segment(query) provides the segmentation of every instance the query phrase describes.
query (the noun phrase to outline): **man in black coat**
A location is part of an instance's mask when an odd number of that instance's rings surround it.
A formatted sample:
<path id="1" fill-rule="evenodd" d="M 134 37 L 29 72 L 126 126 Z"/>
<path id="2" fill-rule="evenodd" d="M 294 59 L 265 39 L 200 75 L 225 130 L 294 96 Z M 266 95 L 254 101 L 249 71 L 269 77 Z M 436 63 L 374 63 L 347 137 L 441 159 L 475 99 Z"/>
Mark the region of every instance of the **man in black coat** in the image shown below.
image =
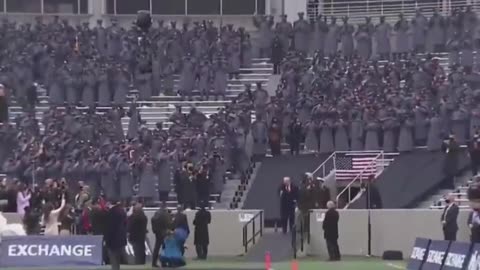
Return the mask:
<path id="1" fill-rule="evenodd" d="M 3 85 L 1 83 L 0 86 L 0 123 L 8 123 L 9 118 L 8 109 L 8 99 L 6 91 Z"/>
<path id="2" fill-rule="evenodd" d="M 289 130 L 288 141 L 289 142 L 291 155 L 299 155 L 300 149 L 300 144 L 302 140 L 303 136 L 303 129 L 302 125 L 300 121 L 296 119 L 294 119 L 289 126 Z"/>
<path id="3" fill-rule="evenodd" d="M 276 36 L 273 41 L 271 47 L 272 52 L 271 53 L 271 60 L 273 64 L 273 68 L 274 74 L 280 74 L 281 70 L 280 69 L 280 65 L 283 60 L 284 56 L 284 52 L 285 48 L 283 48 L 282 43 L 282 42 L 278 36 Z"/>
<path id="4" fill-rule="evenodd" d="M 133 212 L 128 218 L 128 239 L 133 248 L 135 260 L 135 265 L 144 265 L 146 262 L 146 256 L 145 245 L 147 230 L 147 224 L 148 220 L 143 210 L 143 207 L 141 203 L 136 203 L 133 207 Z"/>
<path id="5" fill-rule="evenodd" d="M 450 135 L 449 141 L 443 144 L 442 149 L 446 154 L 446 157 L 444 163 L 443 170 L 445 174 L 445 179 L 443 183 L 442 188 L 453 189 L 455 184 L 455 177 L 458 172 L 459 155 L 461 150 L 459 144 L 455 139 L 454 135 Z"/>
<path id="6" fill-rule="evenodd" d="M 110 262 L 112 270 L 119 270 L 121 262 L 125 253 L 125 247 L 127 244 L 127 216 L 125 210 L 120 202 L 114 202 L 108 211 L 106 215 L 106 223 L 104 235 L 105 244 L 107 249 Z"/>
<path id="7" fill-rule="evenodd" d="M 339 214 L 335 208 L 335 203 L 332 201 L 330 201 L 326 204 L 328 209 L 325 215 L 323 223 L 324 237 L 326 241 L 329 258 L 330 261 L 340 261 L 341 257 L 338 244 L 338 228 Z"/>
<path id="8" fill-rule="evenodd" d="M 471 162 L 471 168 L 472 174 L 473 176 L 477 175 L 478 171 L 478 167 L 480 166 L 480 139 L 476 134 L 473 140 L 469 145 L 469 155 Z"/>
<path id="9" fill-rule="evenodd" d="M 211 221 L 211 214 L 205 207 L 202 203 L 200 210 L 196 212 L 193 224 L 195 226 L 194 237 L 194 244 L 196 248 L 197 258 L 201 260 L 206 260 L 208 252 L 209 239 L 209 235 L 208 226 Z"/>
<path id="10" fill-rule="evenodd" d="M 480 217 L 478 209 L 474 209 L 470 212 L 467 223 L 470 229 L 471 233 L 470 237 L 471 243 L 480 243 Z"/>
<path id="11" fill-rule="evenodd" d="M 93 235 L 103 235 L 105 232 L 105 228 L 107 213 L 105 209 L 99 204 L 99 200 L 94 200 L 94 201 L 90 210 L 89 215 L 90 217 L 91 231 Z"/>
<path id="12" fill-rule="evenodd" d="M 280 201 L 281 225 L 282 225 L 283 233 L 286 234 L 288 225 L 292 231 L 295 220 L 295 210 L 298 197 L 298 188 L 292 184 L 289 177 L 284 177 L 283 182 L 279 189 Z"/>
<path id="13" fill-rule="evenodd" d="M 443 212 L 441 218 L 442 227 L 444 235 L 444 239 L 450 241 L 456 241 L 456 236 L 458 229 L 457 219 L 458 217 L 459 212 L 459 208 L 455 203 L 455 197 L 453 196 L 448 196 L 445 201 L 447 204 L 445 207 Z"/>
<path id="14" fill-rule="evenodd" d="M 155 235 L 155 243 L 153 252 L 152 257 L 152 267 L 158 267 L 158 260 L 160 249 L 163 244 L 165 237 L 171 226 L 171 216 L 166 207 L 164 202 L 161 207 L 158 211 L 157 210 L 151 220 L 151 224 L 152 230 Z"/>

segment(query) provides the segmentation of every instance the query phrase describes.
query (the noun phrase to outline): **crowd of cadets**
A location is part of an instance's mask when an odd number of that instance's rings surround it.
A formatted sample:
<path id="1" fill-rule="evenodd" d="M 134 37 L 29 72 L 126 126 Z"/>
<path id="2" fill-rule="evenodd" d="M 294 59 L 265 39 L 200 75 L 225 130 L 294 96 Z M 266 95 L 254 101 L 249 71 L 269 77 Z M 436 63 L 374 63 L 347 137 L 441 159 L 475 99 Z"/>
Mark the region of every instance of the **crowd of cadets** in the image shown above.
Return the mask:
<path id="1" fill-rule="evenodd" d="M 292 49 L 305 54 L 317 52 L 328 57 L 336 56 L 340 51 L 342 56 L 348 58 L 356 55 L 363 60 L 378 59 L 389 59 L 392 55 L 398 58 L 404 58 L 408 53 L 439 52 L 450 51 L 452 63 L 457 64 L 459 60 L 459 52 L 468 53 L 468 57 L 462 57 L 462 65 L 471 66 L 472 61 L 471 57 L 472 51 L 480 45 L 480 32 L 477 15 L 470 5 L 462 9 L 456 9 L 448 16 L 442 16 L 437 10 L 433 10 L 433 15 L 429 18 L 422 14 L 422 10 L 418 9 L 413 17 L 409 20 L 401 13 L 393 26 L 386 21 L 385 15 L 379 18 L 379 22 L 375 25 L 371 17 L 366 17 L 365 22 L 356 26 L 351 24 L 348 17 L 342 17 L 342 23 L 338 23 L 336 17 L 330 17 L 319 15 L 315 20 L 309 21 L 304 18 L 304 12 L 299 13 L 299 18 L 292 23 L 288 21 L 286 15 L 281 15 L 281 21 L 276 23 L 275 29 L 273 17 L 255 19 L 254 23 L 258 28 L 261 35 L 259 44 L 260 54 L 266 55 L 270 54 L 271 42 L 275 37 L 279 39 L 281 48 L 285 51 Z"/>
<path id="2" fill-rule="evenodd" d="M 335 20 L 329 26 L 320 18 L 312 25 L 303 20 L 303 13 L 292 26 L 284 16 L 274 29 L 272 17 L 254 17 L 259 33 L 259 53 L 274 56 L 275 47 L 282 48 L 278 68 L 282 75 L 276 94 L 271 97 L 259 83 L 253 91 L 249 85 L 227 108 L 208 118 L 194 109 L 186 115 L 179 108 L 170 119 L 174 124 L 167 133 L 160 122 L 155 130 L 145 128 L 135 104 L 130 110 L 129 131 L 124 135 L 120 119 L 126 114 L 120 106 L 106 111 L 81 111 L 72 107 L 64 111 L 53 107 L 45 113 L 41 121 L 45 130 L 42 134 L 33 113 L 28 110 L 16 119 L 16 128 L 5 123 L 1 126 L 0 159 L 9 184 L 17 180 L 38 185 L 46 179 L 60 180 L 63 176 L 71 189 L 77 189 L 79 181 L 84 181 L 95 199 L 102 193 L 106 198 L 130 199 L 133 194 L 132 186 L 138 185 L 137 195 L 148 201 L 155 199 L 167 200 L 173 174 L 181 202 L 194 206 L 195 201 L 207 199 L 207 189 L 198 193 L 197 183 L 205 181 L 212 191 L 220 193 L 226 169 L 242 172 L 248 167 L 250 157 L 264 157 L 269 146 L 273 155 L 280 155 L 282 141 L 290 144 L 292 154 L 297 154 L 303 141 L 307 150 L 326 153 L 338 150 L 360 150 L 411 151 L 415 145 L 427 145 L 428 150 L 439 150 L 444 136 L 452 133 L 461 145 L 475 136 L 480 122 L 479 91 L 480 76 L 472 71 L 472 62 L 453 63 L 448 76 L 434 57 L 427 55 L 425 59 L 404 52 L 424 50 L 442 51 L 459 40 L 464 55 L 470 41 L 476 41 L 477 20 L 474 12 L 468 7 L 445 18 L 436 12 L 428 20 L 419 10 L 410 24 L 402 16 L 394 28 L 397 36 L 412 32 L 415 47 L 397 44 L 398 60 L 384 64 L 365 60 L 372 58 L 372 43 L 376 41 L 377 55 L 390 56 L 390 28 L 384 20 L 376 27 L 371 27 L 369 19 L 354 31 L 346 18 L 343 26 L 336 25 Z M 93 30 L 86 25 L 75 27 L 55 17 L 54 21 L 45 25 L 40 17 L 35 24 L 18 26 L 5 20 L 0 30 L 4 40 L 0 60 L 4 65 L 1 73 L 2 93 L 8 98 L 13 95 L 26 108 L 28 103 L 22 100 L 35 81 L 46 86 L 52 104 L 68 104 L 100 105 L 125 104 L 130 82 L 139 90 L 139 99 L 146 99 L 157 91 L 168 91 L 170 83 L 163 71 L 173 64 L 173 73 L 180 73 L 180 92 L 188 95 L 205 83 L 206 76 L 192 73 L 199 63 L 227 62 L 228 70 L 219 82 L 206 80 L 224 88 L 228 73 L 235 77 L 241 65 L 250 66 L 251 45 L 247 33 L 230 25 L 218 29 L 210 22 L 194 23 L 192 28 L 186 22 L 181 30 L 173 23 L 166 28 L 161 21 L 146 34 L 135 28 L 125 30 L 113 20 L 110 27 L 104 29 L 101 20 Z M 316 51 L 312 61 L 306 57 L 308 51 Z M 251 123 L 250 109 L 256 112 L 256 120 Z M 409 39 L 397 38 L 398 43 Z M 422 38 L 415 38 L 420 31 Z"/>
<path id="3" fill-rule="evenodd" d="M 444 139 L 452 133 L 460 145 L 476 139 L 480 122 L 480 74 L 474 72 L 471 54 L 465 53 L 466 49 L 473 51 L 472 47 L 462 47 L 463 61 L 451 60 L 450 73 L 446 73 L 436 57 L 430 54 L 420 55 L 411 50 L 390 62 L 364 61 L 377 58 L 382 51 L 379 33 L 369 36 L 369 54 L 361 56 L 361 43 L 357 42 L 357 48 L 350 54 L 344 50 L 345 34 L 339 39 L 335 39 L 335 53 L 329 53 L 326 47 L 317 49 L 312 60 L 297 44 L 307 44 L 294 29 L 294 35 L 287 35 L 290 46 L 296 49 L 284 53 L 278 62 L 278 69 L 281 74 L 281 80 L 275 95 L 270 98 L 270 102 L 254 109 L 259 116 L 252 126 L 262 126 L 267 132 L 261 135 L 269 140 L 256 140 L 256 149 L 265 152 L 269 142 L 272 153 L 279 153 L 271 142 L 289 142 L 292 150 L 297 148 L 300 142 L 304 142 L 306 150 L 323 153 L 353 150 L 377 150 L 407 152 L 413 150 L 415 146 L 426 146 L 430 151 L 440 150 Z M 404 25 L 415 34 L 419 26 L 423 33 L 423 39 L 414 38 L 414 42 L 424 42 L 416 45 L 430 51 L 444 51 L 445 45 L 457 42 L 468 44 L 478 37 L 471 32 L 479 27 L 474 13 L 468 8 L 464 11 L 455 11 L 451 17 L 444 18 L 436 12 L 429 21 L 419 11 L 411 24 L 402 18 L 397 25 Z M 372 41 L 377 42 L 377 55 L 372 54 Z M 388 23 L 384 22 L 373 29 L 378 32 Z M 294 25 L 306 24 L 300 14 L 300 18 Z M 359 25 L 357 36 L 362 34 L 364 26 Z M 277 35 L 275 42 L 282 43 L 282 36 Z M 329 43 L 329 31 L 323 42 Z M 409 39 L 397 39 L 398 42 L 405 42 Z M 339 30 L 354 27 L 341 26 Z M 451 36 L 451 30 L 458 35 Z M 450 48 L 450 53 L 458 53 Z M 391 36 L 387 35 L 388 45 Z M 388 50 L 388 58 L 392 52 Z"/>
<path id="4" fill-rule="evenodd" d="M 249 34 L 242 28 L 236 29 L 231 24 L 219 28 L 213 25 L 213 21 L 195 22 L 191 24 L 187 19 L 179 29 L 174 21 L 168 27 L 161 20 L 146 34 L 133 23 L 131 29 L 122 28 L 114 18 L 109 27 L 104 27 L 102 19 L 98 21 L 96 26 L 91 29 L 87 23 L 76 26 L 70 25 L 67 19 L 62 21 L 56 16 L 51 23 L 44 23 L 40 16 L 33 25 L 29 23 L 18 25 L 5 19 L 0 27 L 0 35 L 4 41 L 0 43 L 0 81 L 8 90 L 6 94 L 7 99 L 14 97 L 24 107 L 29 108 L 36 99 L 35 90 L 39 84 L 47 89 L 50 104 L 56 105 L 111 106 L 112 104 L 125 105 L 129 91 L 132 87 L 138 90 L 140 101 L 160 94 L 177 95 L 176 90 L 183 96 L 191 97 L 195 92 L 206 98 L 210 96 L 225 96 L 228 77 L 238 77 L 240 67 L 251 67 L 252 47 Z M 177 89 L 174 81 L 178 73 L 180 77 Z"/>

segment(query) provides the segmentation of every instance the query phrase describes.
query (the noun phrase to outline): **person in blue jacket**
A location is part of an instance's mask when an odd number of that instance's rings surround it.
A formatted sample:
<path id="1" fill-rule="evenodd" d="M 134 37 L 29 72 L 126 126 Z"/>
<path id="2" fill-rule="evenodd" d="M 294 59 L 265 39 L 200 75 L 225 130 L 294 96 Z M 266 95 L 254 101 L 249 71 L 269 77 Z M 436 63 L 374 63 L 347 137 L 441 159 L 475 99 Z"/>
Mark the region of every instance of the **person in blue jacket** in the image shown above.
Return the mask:
<path id="1" fill-rule="evenodd" d="M 169 233 L 165 239 L 163 249 L 160 256 L 160 260 L 162 267 L 178 267 L 185 266 L 186 262 L 184 257 L 182 253 L 183 244 L 187 238 L 187 234 L 185 230 L 178 228 L 174 231 Z"/>

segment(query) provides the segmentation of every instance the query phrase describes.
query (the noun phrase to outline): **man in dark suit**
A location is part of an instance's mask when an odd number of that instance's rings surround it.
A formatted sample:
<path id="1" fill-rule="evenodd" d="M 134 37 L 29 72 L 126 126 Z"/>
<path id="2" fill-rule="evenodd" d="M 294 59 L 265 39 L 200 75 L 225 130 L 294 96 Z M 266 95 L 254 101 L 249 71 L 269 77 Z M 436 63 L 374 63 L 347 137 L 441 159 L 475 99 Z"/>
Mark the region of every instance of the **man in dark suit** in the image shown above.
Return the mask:
<path id="1" fill-rule="evenodd" d="M 105 244 L 108 251 L 108 254 L 112 270 L 120 270 L 120 264 L 122 260 L 127 242 L 127 216 L 125 210 L 120 202 L 114 202 L 108 211 L 106 217 L 106 223 L 104 235 Z"/>
<path id="2" fill-rule="evenodd" d="M 6 90 L 3 84 L 0 84 L 0 123 L 8 123 L 9 118 L 8 109 L 8 98 Z"/>
<path id="3" fill-rule="evenodd" d="M 460 146 L 456 140 L 454 135 L 450 135 L 449 140 L 442 145 L 442 150 L 446 153 L 446 157 L 444 161 L 443 171 L 445 174 L 445 179 L 442 184 L 442 188 L 453 189 L 455 185 L 455 177 L 458 172 L 458 167 L 460 152 L 461 151 Z"/>
<path id="4" fill-rule="evenodd" d="M 211 221 L 211 214 L 205 207 L 205 205 L 202 205 L 199 211 L 196 212 L 193 224 L 195 226 L 194 235 L 194 246 L 195 244 L 198 259 L 203 260 L 207 259 L 209 240 L 209 233 L 208 226 Z"/>
<path id="5" fill-rule="evenodd" d="M 136 203 L 133 207 L 133 212 L 128 218 L 128 239 L 133 248 L 135 260 L 135 265 L 144 265 L 146 262 L 146 258 L 145 245 L 147 230 L 147 224 L 148 220 L 143 210 L 143 207 L 141 203 Z"/>
<path id="6" fill-rule="evenodd" d="M 476 133 L 475 135 L 472 142 L 470 142 L 468 150 L 469 150 L 469 154 L 472 174 L 473 176 L 477 175 L 479 166 L 480 166 L 480 139 Z"/>
<path id="7" fill-rule="evenodd" d="M 471 231 L 470 237 L 471 243 L 480 243 L 480 218 L 479 211 L 474 209 L 470 212 L 467 223 Z"/>
<path id="8" fill-rule="evenodd" d="M 338 228 L 339 214 L 335 208 L 335 203 L 332 201 L 328 201 L 327 204 L 328 209 L 325 215 L 323 223 L 324 237 L 325 238 L 330 261 L 340 261 L 341 257 L 338 244 Z"/>
<path id="9" fill-rule="evenodd" d="M 458 217 L 459 211 L 459 207 L 455 204 L 455 200 L 454 196 L 448 196 L 445 201 L 447 204 L 445 207 L 441 217 L 442 228 L 444 233 L 444 239 L 450 241 L 456 241 L 456 236 L 458 229 L 457 219 Z"/>
<path id="10" fill-rule="evenodd" d="M 288 225 L 292 231 L 295 220 L 295 210 L 298 197 L 298 188 L 292 184 L 289 177 L 284 177 L 283 182 L 279 189 L 280 201 L 281 225 L 282 225 L 283 233 L 286 234 Z"/>
<path id="11" fill-rule="evenodd" d="M 155 235 L 155 244 L 152 257 L 152 267 L 158 267 L 158 258 L 161 246 L 162 246 L 165 238 L 170 228 L 171 224 L 171 216 L 166 207 L 166 203 L 162 203 L 162 207 L 155 213 L 151 220 L 151 224 L 152 230 Z"/>

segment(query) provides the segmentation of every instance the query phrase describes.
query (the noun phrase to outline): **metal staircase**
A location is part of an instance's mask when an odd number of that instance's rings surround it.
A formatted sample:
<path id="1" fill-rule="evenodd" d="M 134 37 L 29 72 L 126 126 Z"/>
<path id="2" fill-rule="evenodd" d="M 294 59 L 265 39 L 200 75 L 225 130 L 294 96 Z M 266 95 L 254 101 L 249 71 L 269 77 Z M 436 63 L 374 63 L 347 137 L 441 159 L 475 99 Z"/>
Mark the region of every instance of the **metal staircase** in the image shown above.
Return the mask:
<path id="1" fill-rule="evenodd" d="M 336 200 L 344 199 L 346 207 L 355 199 L 354 193 L 352 192 L 353 188 L 360 188 L 364 182 L 373 180 L 381 174 L 394 160 L 398 153 L 386 153 L 382 151 L 349 151 L 347 152 L 335 152 L 328 157 L 313 173 L 314 178 L 323 180 L 328 185 L 333 182 L 336 188 L 341 188 L 341 191 L 336 195 Z M 355 165 L 356 160 L 360 161 Z"/>

